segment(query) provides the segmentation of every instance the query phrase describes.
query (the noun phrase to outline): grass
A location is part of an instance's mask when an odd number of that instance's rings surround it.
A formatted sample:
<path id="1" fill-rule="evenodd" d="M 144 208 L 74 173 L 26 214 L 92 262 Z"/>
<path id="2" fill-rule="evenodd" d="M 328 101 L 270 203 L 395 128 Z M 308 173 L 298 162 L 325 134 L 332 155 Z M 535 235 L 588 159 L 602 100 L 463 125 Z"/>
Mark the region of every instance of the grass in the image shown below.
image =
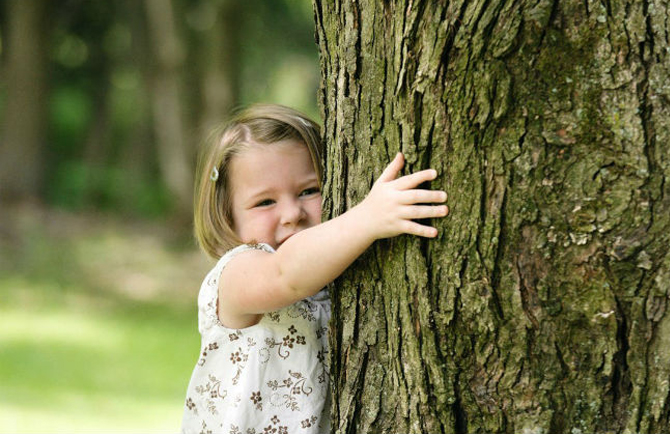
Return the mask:
<path id="1" fill-rule="evenodd" d="M 3 211 L 0 227 L 0 432 L 175 432 L 179 430 L 185 390 L 199 351 L 195 300 L 200 282 L 209 265 L 188 241 L 154 222 L 136 222 L 95 215 L 78 215 L 26 206 Z"/>

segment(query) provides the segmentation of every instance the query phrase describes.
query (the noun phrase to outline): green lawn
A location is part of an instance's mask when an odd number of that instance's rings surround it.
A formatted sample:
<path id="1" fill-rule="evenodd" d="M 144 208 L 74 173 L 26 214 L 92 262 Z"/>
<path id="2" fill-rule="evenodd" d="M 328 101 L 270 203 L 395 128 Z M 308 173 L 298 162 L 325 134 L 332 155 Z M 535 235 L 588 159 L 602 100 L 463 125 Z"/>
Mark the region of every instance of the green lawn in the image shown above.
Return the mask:
<path id="1" fill-rule="evenodd" d="M 199 348 L 195 300 L 199 284 L 209 264 L 189 243 L 151 222 L 130 222 L 98 216 L 83 216 L 26 207 L 13 211 L 0 226 L 0 432 L 178 432 L 180 423 L 184 394 Z"/>

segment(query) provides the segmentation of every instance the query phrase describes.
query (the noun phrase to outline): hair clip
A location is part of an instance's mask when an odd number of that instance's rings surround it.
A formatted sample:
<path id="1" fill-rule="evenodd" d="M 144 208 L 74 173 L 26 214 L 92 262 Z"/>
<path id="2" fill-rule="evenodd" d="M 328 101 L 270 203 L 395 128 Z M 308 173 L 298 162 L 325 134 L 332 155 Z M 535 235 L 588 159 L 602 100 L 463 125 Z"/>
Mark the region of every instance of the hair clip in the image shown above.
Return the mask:
<path id="1" fill-rule="evenodd" d="M 306 121 L 306 120 L 299 116 L 296 116 L 296 117 L 305 127 L 309 128 L 311 127 L 310 123 Z"/>
<path id="2" fill-rule="evenodd" d="M 215 167 L 214 167 L 211 172 L 210 175 L 210 180 L 214 182 L 215 182 L 218 180 L 219 176 L 219 172 L 217 168 Z"/>

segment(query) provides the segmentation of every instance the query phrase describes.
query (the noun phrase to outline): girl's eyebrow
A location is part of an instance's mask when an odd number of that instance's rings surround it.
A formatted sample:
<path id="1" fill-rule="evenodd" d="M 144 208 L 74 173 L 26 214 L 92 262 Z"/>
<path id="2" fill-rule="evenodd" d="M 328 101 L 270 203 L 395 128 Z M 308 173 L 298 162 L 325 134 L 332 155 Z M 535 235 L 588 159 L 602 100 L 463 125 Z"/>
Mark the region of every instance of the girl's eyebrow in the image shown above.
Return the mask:
<path id="1" fill-rule="evenodd" d="M 246 194 L 244 201 L 247 202 L 253 202 L 259 199 L 270 195 L 274 193 L 276 189 L 274 186 L 268 186 L 255 191 L 251 191 L 247 196 Z M 301 189 L 307 186 L 316 183 L 318 186 L 318 179 L 316 174 L 307 177 L 296 185 Z"/>
<path id="2" fill-rule="evenodd" d="M 303 181 L 298 185 L 303 186 L 308 185 L 314 183 L 314 182 L 318 183 L 318 179 L 316 175 L 311 176 L 307 177 L 306 177 L 304 181 Z"/>
<path id="3" fill-rule="evenodd" d="M 246 200 L 249 201 L 254 201 L 262 197 L 266 197 L 274 192 L 274 187 L 270 187 L 266 188 L 263 188 L 256 191 L 253 191 L 246 196 Z"/>

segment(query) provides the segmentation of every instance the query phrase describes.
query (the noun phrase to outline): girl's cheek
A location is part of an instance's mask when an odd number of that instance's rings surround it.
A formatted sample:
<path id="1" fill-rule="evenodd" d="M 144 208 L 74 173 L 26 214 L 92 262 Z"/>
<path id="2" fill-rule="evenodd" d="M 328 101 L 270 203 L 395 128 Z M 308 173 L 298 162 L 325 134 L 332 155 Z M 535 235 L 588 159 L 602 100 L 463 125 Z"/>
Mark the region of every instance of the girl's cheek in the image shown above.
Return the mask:
<path id="1" fill-rule="evenodd" d="M 323 196 L 319 195 L 314 199 L 313 207 L 314 205 L 314 210 L 320 215 L 322 211 L 322 197 Z"/>

